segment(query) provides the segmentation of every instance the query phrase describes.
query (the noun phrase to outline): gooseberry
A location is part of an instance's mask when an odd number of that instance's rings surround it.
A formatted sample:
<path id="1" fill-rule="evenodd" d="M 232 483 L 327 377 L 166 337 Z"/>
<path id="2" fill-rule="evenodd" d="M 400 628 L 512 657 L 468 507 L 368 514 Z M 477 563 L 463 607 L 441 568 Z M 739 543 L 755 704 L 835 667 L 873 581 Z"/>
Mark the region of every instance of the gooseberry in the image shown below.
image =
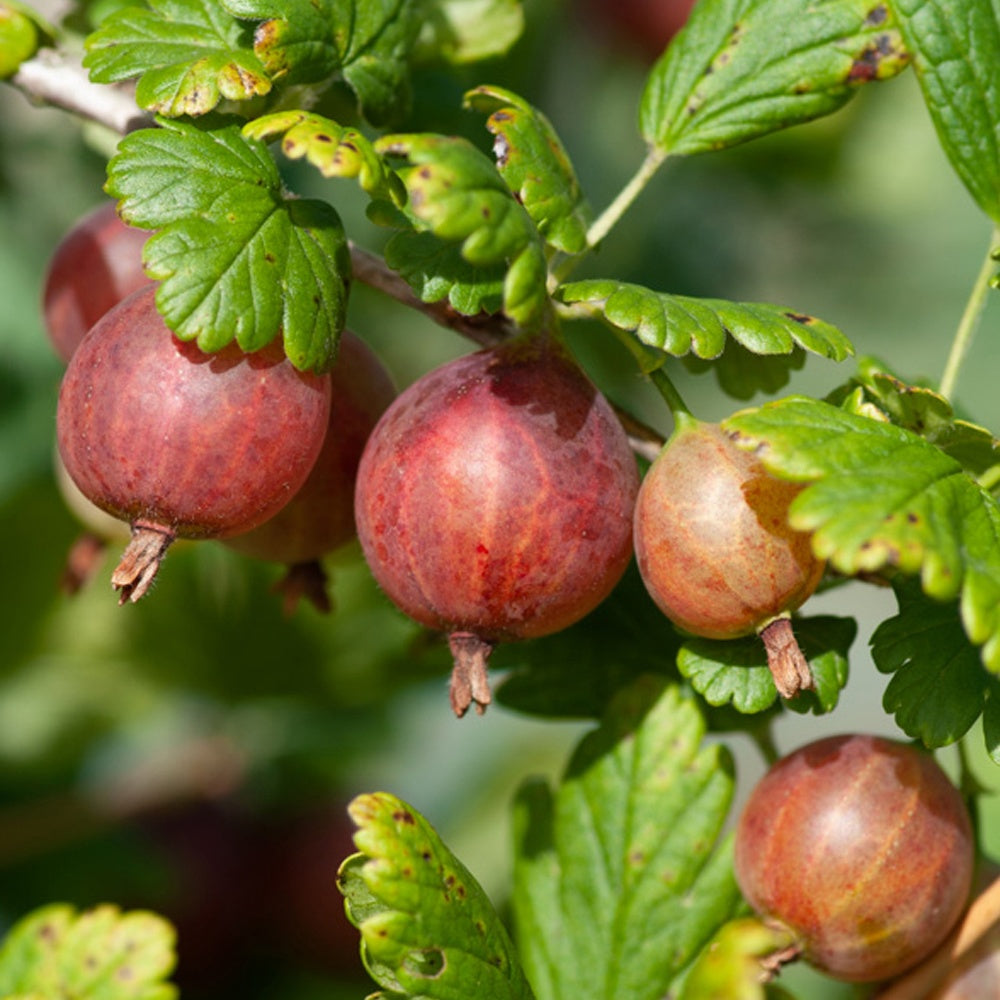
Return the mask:
<path id="1" fill-rule="evenodd" d="M 169 545 L 176 537 L 216 538 L 249 530 L 277 512 L 302 486 L 321 448 L 329 411 L 330 377 L 300 372 L 286 359 L 279 341 L 248 355 L 234 343 L 211 355 L 173 335 L 156 310 L 154 286 L 134 293 L 100 319 L 74 353 L 62 381 L 57 411 L 57 441 L 67 472 L 85 496 L 102 509 L 131 524 L 132 538 L 111 580 L 122 600 L 136 601 L 146 592 Z"/>
<path id="2" fill-rule="evenodd" d="M 64 236 L 50 258 L 44 280 L 42 300 L 43 319 L 52 345 L 61 359 L 67 363 L 90 328 L 111 308 L 134 291 L 151 284 L 142 267 L 142 250 L 149 233 L 126 225 L 117 214 L 115 202 L 105 201 L 78 220 Z"/>
<path id="3" fill-rule="evenodd" d="M 922 960 L 948 935 L 967 903 L 973 871 L 974 840 L 969 817 L 960 794 L 930 754 L 912 746 L 870 735 L 843 735 L 821 739 L 800 748 L 775 764 L 751 792 L 736 827 L 734 864 L 737 881 L 748 902 L 760 915 L 784 925 L 797 935 L 800 954 L 812 964 L 841 980 L 869 982 L 891 978 Z"/>
<path id="4" fill-rule="evenodd" d="M 386 411 L 369 439 L 359 467 L 356 498 L 358 536 L 372 573 L 391 600 L 413 619 L 430 628 L 447 632 L 455 662 L 451 684 L 452 707 L 461 716 L 474 701 L 479 712 L 491 700 L 485 665 L 495 642 L 542 636 L 566 628 L 599 604 L 619 581 L 631 557 L 631 518 L 638 482 L 637 467 L 625 434 L 610 405 L 560 345 L 547 336 L 521 338 L 451 361 L 414 382 Z"/>
<path id="5" fill-rule="evenodd" d="M 803 487 L 770 476 L 756 456 L 739 448 L 719 425 L 687 420 L 681 422 L 645 475 L 635 509 L 635 549 L 640 572 L 651 597 L 669 619 L 686 632 L 706 638 L 729 639 L 760 632 L 767 648 L 769 665 L 780 693 L 787 698 L 813 685 L 809 668 L 793 636 L 788 616 L 812 594 L 823 575 L 824 565 L 812 552 L 810 535 L 793 530 L 788 523 L 789 506 Z"/>
<path id="6" fill-rule="evenodd" d="M 290 610 L 298 596 L 304 595 L 321 610 L 329 610 L 325 573 L 318 560 L 355 538 L 354 493 L 358 464 L 367 439 L 382 413 L 397 395 L 393 381 L 374 351 L 356 335 L 346 330 L 341 335 L 336 363 L 330 371 L 331 407 L 323 446 L 308 478 L 289 503 L 256 529 L 225 539 L 226 546 L 256 558 L 285 564 L 291 568 L 277 588 L 286 594 L 286 608 Z"/>

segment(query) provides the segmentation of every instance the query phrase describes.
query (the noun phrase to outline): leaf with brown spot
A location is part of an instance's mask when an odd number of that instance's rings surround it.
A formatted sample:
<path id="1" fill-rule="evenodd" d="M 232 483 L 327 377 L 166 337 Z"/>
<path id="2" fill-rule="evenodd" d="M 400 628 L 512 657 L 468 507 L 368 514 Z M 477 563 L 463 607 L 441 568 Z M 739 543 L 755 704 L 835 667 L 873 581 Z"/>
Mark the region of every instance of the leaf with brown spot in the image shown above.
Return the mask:
<path id="1" fill-rule="evenodd" d="M 16 923 L 0 945 L 0 997 L 43 997 L 48 1000 L 175 1000 L 177 988 L 166 980 L 176 964 L 174 930 L 164 919 L 144 911 L 123 912 L 113 905 L 103 905 L 81 912 L 66 904 L 53 904 L 32 912 Z"/>
<path id="2" fill-rule="evenodd" d="M 345 898 L 349 918 L 360 930 L 363 961 L 375 981 L 395 996 L 447 1000 L 459 996 L 499 1000 L 532 1000 L 532 994 L 522 972 L 514 946 L 486 894 L 463 864 L 449 850 L 429 823 L 411 806 L 386 792 L 357 796 L 348 809 L 358 828 L 354 839 L 359 852 L 343 862 L 337 884 Z"/>
<path id="3" fill-rule="evenodd" d="M 765 465 L 776 475 L 808 485 L 792 504 L 789 520 L 795 528 L 813 533 L 813 549 L 836 569 L 847 575 L 885 572 L 919 576 L 924 593 L 938 601 L 958 600 L 963 629 L 989 669 L 1000 674 L 1000 504 L 964 470 L 958 460 L 922 437 L 883 418 L 876 419 L 805 397 L 790 397 L 753 410 L 744 411 L 723 422 L 745 447 L 756 449 Z"/>
<path id="4" fill-rule="evenodd" d="M 640 129 L 644 139 L 652 146 L 669 155 L 688 155 L 731 146 L 774 131 L 830 114 L 846 103 L 861 83 L 893 77 L 907 66 L 909 57 L 891 10 L 870 0 L 834 0 L 805 4 L 800 0 L 702 0 L 694 8 L 687 23 L 650 73 L 640 106 Z"/>
<path id="5" fill-rule="evenodd" d="M 109 83 L 139 76 L 135 97 L 139 106 L 171 117 L 205 114 L 215 108 L 221 100 L 244 100 L 270 92 L 272 80 L 253 50 L 252 30 L 211 0 L 151 0 L 149 9 L 131 5 L 112 13 L 86 41 L 86 53 L 83 62 L 94 82 Z"/>

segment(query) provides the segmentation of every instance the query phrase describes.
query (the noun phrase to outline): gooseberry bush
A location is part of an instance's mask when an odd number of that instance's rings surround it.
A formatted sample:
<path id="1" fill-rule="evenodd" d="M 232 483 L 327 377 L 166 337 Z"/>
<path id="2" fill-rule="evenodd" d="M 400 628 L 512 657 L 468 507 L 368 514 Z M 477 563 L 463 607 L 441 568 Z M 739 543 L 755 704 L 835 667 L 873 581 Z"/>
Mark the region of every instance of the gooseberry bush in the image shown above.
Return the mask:
<path id="1" fill-rule="evenodd" d="M 594 198 L 562 123 L 618 134 L 572 95 L 543 108 L 540 67 L 584 75 L 561 56 L 568 35 L 642 5 L 500 0 L 160 0 L 37 4 L 0 0 L 0 76 L 24 123 L 77 132 L 103 174 L 88 216 L 47 249 L 35 320 L 62 382 L 47 423 L 65 486 L 131 536 L 108 574 L 124 608 L 105 592 L 99 547 L 51 616 L 55 646 L 29 636 L 18 656 L 42 655 L 56 689 L 81 643 L 104 668 L 134 658 L 128 724 L 90 689 L 47 790 L 118 755 L 131 763 L 101 795 L 61 797 L 52 815 L 58 841 L 121 829 L 196 868 L 183 906 L 140 882 L 111 903 L 72 887 L 17 916 L 0 906 L 0 998 L 228 996 L 206 956 L 226 954 L 235 996 L 267 994 L 259 964 L 282 949 L 344 969 L 345 933 L 381 997 L 536 1000 L 954 995 L 972 967 L 988 976 L 999 900 L 989 877 L 989 769 L 1000 757 L 1000 444 L 957 394 L 1000 260 L 1000 8 L 995 0 L 699 0 L 659 55 L 626 57 L 636 150 L 625 181 Z M 759 148 L 780 197 L 793 149 L 834 157 L 820 120 L 849 134 L 855 99 L 914 76 L 944 157 L 980 216 L 987 252 L 953 311 L 941 371 L 915 371 L 903 337 L 886 360 L 810 305 L 728 287 L 726 268 L 687 285 L 677 261 L 698 257 L 697 238 L 667 224 L 663 176 L 681 191 L 717 161 Z M 391 790 L 359 790 L 351 769 L 386 736 L 388 707 L 405 686 L 450 674 L 450 696 L 435 701 L 435 726 L 486 727 L 497 713 L 590 724 L 556 781 L 524 774 L 511 809 L 513 870 L 503 899 L 493 899 L 420 810 Z M 840 704 L 858 638 L 869 645 L 894 733 L 869 736 Z M 339 829 L 324 807 L 318 836 L 284 821 L 245 831 L 248 800 L 293 803 L 305 789 L 328 801 L 350 788 Z M 840 596 L 892 593 L 896 609 L 862 636 L 854 613 L 827 613 Z M 844 733 L 779 754 L 772 731 L 794 713 Z M 392 365 L 440 327 L 451 356 L 398 377 Z M 637 267 L 607 251 L 633 227 L 662 229 Z M 135 762 L 156 712 L 169 699 L 175 710 L 155 762 Z M 236 706 L 231 726 L 180 733 L 176 718 L 204 718 L 206 703 Z M 833 374 L 824 390 L 789 390 L 807 361 Z M 52 840 L 0 836 L 0 864 Z M 280 564 L 285 602 L 247 597 Z M 224 798 L 229 812 L 188 825 L 184 808 Z M 19 718 L 18 689 L 0 685 L 0 725 Z M 751 792 L 743 768 L 752 755 L 768 772 Z M 0 796 L 23 807 L 24 768 Z M 15 151 L 19 171 L 32 170 L 30 142 Z M 595 57 L 604 28 L 573 53 Z M 423 747 L 394 742 L 395 753 L 419 759 Z M 885 297 L 923 294 L 885 281 Z M 88 528 L 115 549 L 115 528 Z M 706 383 L 724 404 L 709 413 Z M 909 155 L 886 142 L 885 161 Z"/>

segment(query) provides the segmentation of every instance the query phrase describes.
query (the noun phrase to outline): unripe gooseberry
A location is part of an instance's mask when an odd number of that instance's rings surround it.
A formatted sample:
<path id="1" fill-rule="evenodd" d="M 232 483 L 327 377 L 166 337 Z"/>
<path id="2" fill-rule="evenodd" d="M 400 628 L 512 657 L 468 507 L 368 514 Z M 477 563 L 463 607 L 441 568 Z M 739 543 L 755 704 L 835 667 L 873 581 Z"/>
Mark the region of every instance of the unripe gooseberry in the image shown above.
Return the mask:
<path id="1" fill-rule="evenodd" d="M 635 509 L 635 548 L 639 570 L 649 593 L 666 616 L 680 628 L 696 636 L 726 640 L 760 632 L 767 648 L 769 664 L 779 691 L 787 698 L 812 685 L 810 670 L 792 634 L 788 616 L 814 592 L 825 566 L 812 552 L 810 535 L 793 530 L 788 523 L 789 506 L 803 487 L 771 476 L 755 455 L 739 448 L 719 425 L 688 420 L 680 424 L 644 477 Z"/>
<path id="2" fill-rule="evenodd" d="M 225 544 L 237 551 L 259 559 L 287 564 L 289 571 L 277 587 L 286 596 L 286 610 L 290 610 L 299 596 L 304 596 L 322 611 L 330 610 L 325 573 L 318 560 L 355 538 L 354 495 L 358 464 L 368 438 L 378 419 L 397 395 L 393 380 L 373 350 L 356 335 L 345 329 L 340 338 L 336 362 L 330 371 L 331 393 L 330 413 L 323 446 L 310 474 L 295 496 L 271 518 L 247 533 L 227 538 Z"/>
<path id="3" fill-rule="evenodd" d="M 126 225 L 118 215 L 114 201 L 105 201 L 78 220 L 64 236 L 49 259 L 43 286 L 42 305 L 43 320 L 52 345 L 61 359 L 67 363 L 88 331 L 106 312 L 131 293 L 152 283 L 143 270 L 142 251 L 149 232 Z"/>
<path id="4" fill-rule="evenodd" d="M 370 437 L 359 467 L 356 501 L 358 535 L 372 573 L 395 605 L 424 626 L 449 633 L 455 661 L 451 689 L 452 708 L 461 716 L 474 701 L 480 712 L 490 700 L 485 663 L 495 642 L 537 637 L 565 629 L 599 604 L 619 581 L 631 557 L 631 518 L 638 482 L 637 466 L 623 429 L 607 401 L 552 337 L 525 337 L 454 360 L 425 375 L 402 393 L 384 415 Z"/>
<path id="5" fill-rule="evenodd" d="M 195 343 L 180 341 L 167 327 L 154 306 L 155 287 L 135 292 L 100 319 L 74 353 L 62 381 L 57 411 L 57 441 L 67 471 L 83 494 L 97 506 L 132 525 L 132 539 L 111 579 L 122 600 L 138 600 L 150 585 L 166 549 L 175 538 L 217 538 L 248 530 L 272 516 L 299 490 L 319 453 L 326 427 L 330 395 L 330 377 L 300 372 L 285 358 L 280 341 L 247 355 L 234 343 L 213 354 L 204 354 Z"/>
<path id="6" fill-rule="evenodd" d="M 962 797 L 930 754 L 909 745 L 870 735 L 842 735 L 818 740 L 779 760 L 753 789 L 738 822 L 735 837 L 735 874 L 745 898 L 758 913 L 791 929 L 797 936 L 801 956 L 839 980 L 870 982 L 891 978 L 922 960 L 946 937 L 966 905 L 973 873 L 974 837 Z"/>

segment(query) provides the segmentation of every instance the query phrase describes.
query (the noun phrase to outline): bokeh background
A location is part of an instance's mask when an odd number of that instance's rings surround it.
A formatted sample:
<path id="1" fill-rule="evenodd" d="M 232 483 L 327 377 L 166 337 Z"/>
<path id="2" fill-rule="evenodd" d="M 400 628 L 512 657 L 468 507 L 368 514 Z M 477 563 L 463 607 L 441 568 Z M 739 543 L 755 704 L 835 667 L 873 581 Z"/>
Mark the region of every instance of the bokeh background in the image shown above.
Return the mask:
<path id="1" fill-rule="evenodd" d="M 70 598 L 58 588 L 65 555 L 80 529 L 53 480 L 54 412 L 61 370 L 41 325 L 39 302 L 46 259 L 72 221 L 103 198 L 104 165 L 115 138 L 0 86 L 0 932 L 23 912 L 57 898 L 85 906 L 105 900 L 167 911 L 180 926 L 184 996 L 358 997 L 368 990 L 333 882 L 338 863 L 351 850 L 344 804 L 358 792 L 388 789 L 419 808 L 502 906 L 509 875 L 508 807 L 516 786 L 529 774 L 557 775 L 588 720 L 538 720 L 495 705 L 485 716 L 454 720 L 447 706 L 445 651 L 387 606 L 353 548 L 330 559 L 336 611 L 327 618 L 304 606 L 287 619 L 269 588 L 281 572 L 209 543 L 179 547 L 169 556 L 153 593 L 135 607 L 119 608 L 107 582 L 110 560 L 85 590 Z M 740 148 L 666 166 L 580 275 L 614 276 L 664 290 L 780 303 L 836 323 L 863 353 L 883 357 L 905 376 L 937 379 L 991 231 L 941 153 L 912 72 L 864 90 L 838 115 Z M 456 132 L 490 148 L 481 117 L 460 110 L 463 89 L 487 81 L 517 90 L 545 111 L 564 140 L 592 205 L 599 211 L 630 177 L 644 154 L 634 121 L 650 49 L 593 12 L 599 1 L 528 0 L 528 33 L 510 55 L 457 76 L 429 68 L 418 73 L 415 110 L 405 129 Z M 872 628 L 895 610 L 891 593 L 855 584 L 814 600 L 809 609 L 858 616 L 851 680 L 837 710 L 827 717 L 788 715 L 774 725 L 779 750 L 845 729 L 896 732 L 880 705 L 886 678 L 876 672 L 866 648 Z M 472 345 L 359 285 L 353 289 L 349 324 L 379 352 L 400 386 Z M 583 324 L 568 331 L 576 355 L 608 395 L 666 434 L 670 417 L 622 348 L 599 326 Z M 1000 307 L 993 295 L 956 393 L 964 415 L 989 427 L 999 425 Z M 291 189 L 334 202 L 354 239 L 376 250 L 386 237 L 369 225 L 355 187 L 282 162 Z M 726 398 L 710 374 L 691 375 L 678 363 L 670 371 L 696 414 L 714 420 L 747 403 Z M 783 390 L 822 395 L 848 377 L 853 367 L 810 359 Z M 761 772 L 761 760 L 749 740 L 732 736 L 742 790 Z M 997 822 L 986 812 L 989 847 L 1000 853 Z M 1000 782 L 973 753 L 973 763 L 994 790 Z"/>

